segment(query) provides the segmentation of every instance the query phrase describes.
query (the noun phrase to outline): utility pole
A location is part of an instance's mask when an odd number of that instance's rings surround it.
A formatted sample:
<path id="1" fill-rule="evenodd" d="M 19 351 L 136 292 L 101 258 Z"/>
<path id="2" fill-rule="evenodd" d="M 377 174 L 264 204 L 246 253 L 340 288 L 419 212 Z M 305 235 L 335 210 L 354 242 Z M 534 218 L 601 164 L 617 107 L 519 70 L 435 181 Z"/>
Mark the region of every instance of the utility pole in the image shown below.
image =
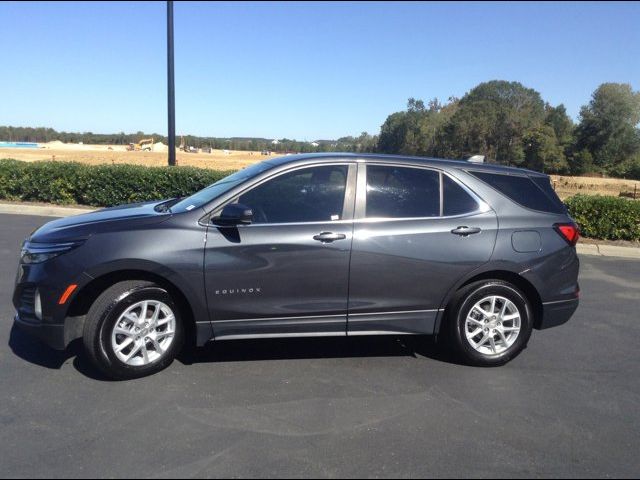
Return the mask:
<path id="1" fill-rule="evenodd" d="M 176 166 L 175 130 L 175 94 L 174 71 L 174 43 L 173 20 L 173 0 L 167 0 L 167 68 L 168 90 L 168 150 L 169 154 L 168 159 L 168 166 Z"/>

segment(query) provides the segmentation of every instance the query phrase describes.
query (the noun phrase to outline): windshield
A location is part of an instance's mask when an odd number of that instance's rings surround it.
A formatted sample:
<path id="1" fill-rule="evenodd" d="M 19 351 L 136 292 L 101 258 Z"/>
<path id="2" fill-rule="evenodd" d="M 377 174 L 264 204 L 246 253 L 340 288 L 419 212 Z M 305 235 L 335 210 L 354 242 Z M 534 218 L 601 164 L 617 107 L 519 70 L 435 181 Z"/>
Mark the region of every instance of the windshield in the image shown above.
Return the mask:
<path id="1" fill-rule="evenodd" d="M 186 198 L 181 200 L 171 207 L 171 212 L 178 213 L 192 210 L 195 208 L 202 207 L 213 200 L 250 178 L 273 167 L 268 162 L 260 162 L 237 172 L 224 178 Z"/>

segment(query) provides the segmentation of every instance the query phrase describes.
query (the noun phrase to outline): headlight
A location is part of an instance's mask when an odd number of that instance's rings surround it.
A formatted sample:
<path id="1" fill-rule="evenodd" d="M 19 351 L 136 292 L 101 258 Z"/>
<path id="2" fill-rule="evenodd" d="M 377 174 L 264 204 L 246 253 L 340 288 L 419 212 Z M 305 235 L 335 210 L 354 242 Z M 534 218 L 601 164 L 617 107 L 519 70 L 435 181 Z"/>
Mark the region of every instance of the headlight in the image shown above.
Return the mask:
<path id="1" fill-rule="evenodd" d="M 32 264 L 41 263 L 71 250 L 82 244 L 79 242 L 55 243 L 43 243 L 25 242 L 22 248 L 21 255 L 21 263 L 26 264 Z"/>

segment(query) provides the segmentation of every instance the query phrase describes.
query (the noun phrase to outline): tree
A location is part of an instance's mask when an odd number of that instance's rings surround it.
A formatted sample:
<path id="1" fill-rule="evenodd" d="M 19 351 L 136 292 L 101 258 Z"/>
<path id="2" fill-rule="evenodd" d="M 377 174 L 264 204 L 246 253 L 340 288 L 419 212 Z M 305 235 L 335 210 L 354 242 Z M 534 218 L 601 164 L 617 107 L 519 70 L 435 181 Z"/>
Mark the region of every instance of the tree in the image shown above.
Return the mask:
<path id="1" fill-rule="evenodd" d="M 523 143 L 525 160 L 524 165 L 528 168 L 548 173 L 565 173 L 568 169 L 568 164 L 563 149 L 560 145 L 553 127 L 549 125 L 543 125 L 529 130 L 524 134 L 522 139 Z"/>
<path id="2" fill-rule="evenodd" d="M 514 165 L 524 165 L 552 172 L 568 170 L 566 151 L 571 144 L 574 127 L 563 105 L 554 107 L 544 102 L 539 93 L 518 83 L 497 80 L 479 84 L 461 99 L 450 97 L 448 103 L 444 105 L 435 98 L 426 104 L 421 100 L 409 98 L 406 110 L 389 115 L 382 127 L 378 142 L 378 152 L 456 158 L 466 158 L 472 155 L 483 154 L 491 161 Z"/>
<path id="3" fill-rule="evenodd" d="M 601 84 L 594 92 L 590 103 L 582 107 L 580 114 L 580 122 L 576 130 L 576 151 L 586 150 L 592 155 L 594 164 L 601 170 L 607 170 L 616 169 L 619 164 L 627 162 L 640 151 L 640 133 L 637 126 L 640 121 L 640 92 L 634 92 L 629 84 L 611 83 Z"/>
<path id="4" fill-rule="evenodd" d="M 385 153 L 400 153 L 404 148 L 406 135 L 408 126 L 407 123 L 407 112 L 397 112 L 388 116 L 381 128 L 378 143 L 378 151 Z"/>
<path id="5" fill-rule="evenodd" d="M 381 128 L 376 150 L 385 153 L 390 153 L 412 155 L 435 156 L 443 149 L 441 145 L 442 137 L 441 133 L 443 126 L 451 116 L 455 108 L 452 104 L 443 105 L 436 99 L 432 99 L 426 107 L 423 101 L 410 98 L 407 104 L 407 110 L 389 115 Z"/>
<path id="6" fill-rule="evenodd" d="M 420 100 L 416 100 L 415 98 L 411 97 L 408 101 L 407 107 L 407 111 L 411 113 L 421 113 L 425 111 L 424 101 Z"/>
<path id="7" fill-rule="evenodd" d="M 570 117 L 567 115 L 565 106 L 561 104 L 556 107 L 554 107 L 547 103 L 545 106 L 545 117 L 544 124 L 552 127 L 559 145 L 564 147 L 572 143 L 573 138 L 574 124 Z"/>
<path id="8" fill-rule="evenodd" d="M 584 149 L 571 154 L 567 159 L 569 165 L 569 169 L 572 175 L 581 175 L 592 172 L 594 171 L 594 167 L 593 158 L 591 154 L 588 150 Z"/>
<path id="9" fill-rule="evenodd" d="M 468 93 L 459 101 L 457 110 L 445 127 L 448 146 L 451 150 L 447 153 L 451 156 L 459 158 L 477 154 L 484 154 L 491 160 L 506 164 L 521 165 L 525 159 L 522 144 L 522 135 L 528 130 L 542 124 L 545 116 L 545 104 L 537 91 L 524 87 L 521 83 L 495 80 L 478 85 Z"/>

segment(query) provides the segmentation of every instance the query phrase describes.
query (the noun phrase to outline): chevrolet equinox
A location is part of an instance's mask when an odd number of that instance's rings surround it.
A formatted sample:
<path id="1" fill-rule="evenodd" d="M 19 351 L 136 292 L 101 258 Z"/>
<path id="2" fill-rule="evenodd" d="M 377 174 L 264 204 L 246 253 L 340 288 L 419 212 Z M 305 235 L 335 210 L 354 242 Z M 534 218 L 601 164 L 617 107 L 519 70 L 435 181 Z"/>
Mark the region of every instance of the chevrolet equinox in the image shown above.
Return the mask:
<path id="1" fill-rule="evenodd" d="M 551 187 L 549 176 L 528 170 L 458 161 L 380 155 L 314 154 L 272 158 L 235 173 L 186 198 L 125 205 L 52 221 L 33 232 L 23 244 L 13 300 L 17 313 L 14 323 L 54 348 L 65 349 L 70 342 L 81 337 L 88 358 L 106 375 L 115 379 L 136 378 L 158 372 L 170 364 L 186 343 L 201 346 L 210 341 L 258 338 L 381 335 L 441 335 L 469 365 L 494 366 L 505 364 L 525 348 L 533 330 L 564 324 L 578 307 L 578 228 Z"/>

